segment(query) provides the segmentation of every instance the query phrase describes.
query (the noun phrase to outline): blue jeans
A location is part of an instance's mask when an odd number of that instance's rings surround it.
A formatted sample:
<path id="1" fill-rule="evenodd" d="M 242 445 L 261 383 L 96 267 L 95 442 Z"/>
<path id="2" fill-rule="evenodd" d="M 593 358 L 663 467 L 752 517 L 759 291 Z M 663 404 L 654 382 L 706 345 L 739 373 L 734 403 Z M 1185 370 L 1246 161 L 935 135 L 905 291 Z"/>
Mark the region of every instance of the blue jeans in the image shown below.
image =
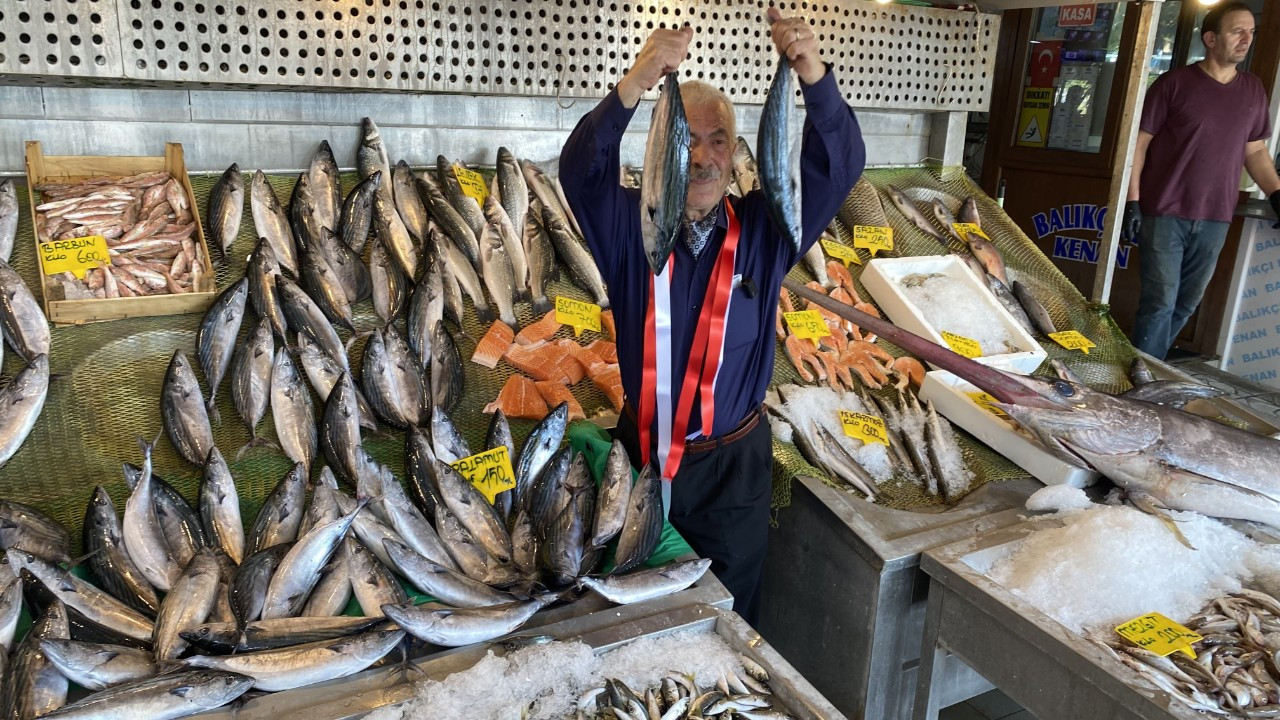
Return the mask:
<path id="1" fill-rule="evenodd" d="M 1227 222 L 1200 220 L 1188 220 L 1172 216 L 1153 216 L 1143 218 L 1139 245 L 1140 257 L 1140 297 L 1132 340 L 1135 347 L 1159 359 L 1164 358 L 1188 319 L 1198 307 L 1213 273 L 1229 227 Z"/>

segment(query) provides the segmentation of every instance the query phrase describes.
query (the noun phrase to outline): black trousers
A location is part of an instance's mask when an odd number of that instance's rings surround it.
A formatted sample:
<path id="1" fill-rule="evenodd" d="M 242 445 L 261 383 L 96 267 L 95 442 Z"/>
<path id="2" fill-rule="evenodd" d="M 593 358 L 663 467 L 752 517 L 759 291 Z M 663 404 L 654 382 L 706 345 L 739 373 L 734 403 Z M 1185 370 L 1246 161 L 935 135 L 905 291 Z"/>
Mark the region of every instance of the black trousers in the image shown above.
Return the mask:
<path id="1" fill-rule="evenodd" d="M 672 482 L 669 521 L 700 557 L 712 559 L 711 570 L 734 596 L 734 610 L 753 626 L 758 623 L 772 489 L 772 439 L 767 417 L 762 416 L 756 426 L 744 436 L 732 443 L 696 453 L 686 451 L 676 476 Z M 615 434 L 623 443 L 634 466 L 639 467 L 639 446 L 635 423 L 626 413 L 622 413 Z"/>

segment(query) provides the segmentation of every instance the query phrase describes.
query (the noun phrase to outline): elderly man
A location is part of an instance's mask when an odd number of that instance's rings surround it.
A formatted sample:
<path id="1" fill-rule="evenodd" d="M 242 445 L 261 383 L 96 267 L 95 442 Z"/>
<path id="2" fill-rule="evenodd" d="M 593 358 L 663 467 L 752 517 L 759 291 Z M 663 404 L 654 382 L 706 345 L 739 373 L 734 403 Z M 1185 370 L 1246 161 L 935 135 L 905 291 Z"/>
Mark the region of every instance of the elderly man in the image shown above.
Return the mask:
<path id="1" fill-rule="evenodd" d="M 701 81 L 682 84 L 681 93 L 690 131 L 690 177 L 684 226 L 664 275 L 655 277 L 644 255 L 638 192 L 619 186 L 619 144 L 641 96 L 685 60 L 694 29 L 655 30 L 614 90 L 581 120 L 565 145 L 560 160 L 560 180 L 609 290 L 617 331 L 617 346 L 627 403 L 617 431 L 637 467 L 647 460 L 660 468 L 670 484 L 669 520 L 700 556 L 713 559 L 712 570 L 735 596 L 735 609 L 751 623 L 757 619 L 771 495 L 771 435 L 760 408 L 774 365 L 773 326 L 782 279 L 828 224 L 862 172 L 866 156 L 858 124 L 821 57 L 813 31 L 802 18 L 784 18 L 772 7 L 768 14 L 772 42 L 789 60 L 801 80 L 806 109 L 801 163 L 803 244 L 797 251 L 770 221 L 764 196 L 757 190 L 737 199 L 726 197 L 736 140 L 734 110 L 727 96 Z M 654 296 L 670 291 L 668 312 L 655 311 Z M 670 358 L 657 358 L 658 345 L 669 349 Z M 658 342 L 663 327 L 669 328 L 669 341 Z M 651 292 L 657 282 L 665 285 L 663 293 Z"/>

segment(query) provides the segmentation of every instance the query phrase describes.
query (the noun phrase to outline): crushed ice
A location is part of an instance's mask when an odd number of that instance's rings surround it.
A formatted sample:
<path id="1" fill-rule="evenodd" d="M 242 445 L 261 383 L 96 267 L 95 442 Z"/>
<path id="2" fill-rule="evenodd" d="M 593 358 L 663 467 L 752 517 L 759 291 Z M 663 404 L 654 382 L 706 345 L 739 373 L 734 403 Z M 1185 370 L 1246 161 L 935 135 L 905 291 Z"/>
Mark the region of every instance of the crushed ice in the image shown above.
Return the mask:
<path id="1" fill-rule="evenodd" d="M 830 388 L 787 385 L 779 390 L 786 398 L 780 410 L 795 426 L 796 431 L 812 436 L 811 422 L 815 421 L 830 432 L 847 452 L 855 459 L 878 481 L 888 480 L 892 474 L 887 448 L 879 443 L 865 443 L 845 434 L 839 418 L 839 410 L 863 413 L 869 412 L 855 393 L 838 394 Z M 780 430 L 784 423 L 773 422 L 774 434 L 785 441 L 791 441 L 790 433 L 785 438 Z"/>
<path id="2" fill-rule="evenodd" d="M 991 304 L 975 298 L 975 292 L 970 283 L 947 275 L 907 276 L 921 279 L 911 282 L 899 281 L 904 295 L 933 328 L 939 331 L 946 331 L 976 341 L 981 345 L 984 356 L 1018 351 L 1014 340 L 1001 318 L 994 311 Z"/>

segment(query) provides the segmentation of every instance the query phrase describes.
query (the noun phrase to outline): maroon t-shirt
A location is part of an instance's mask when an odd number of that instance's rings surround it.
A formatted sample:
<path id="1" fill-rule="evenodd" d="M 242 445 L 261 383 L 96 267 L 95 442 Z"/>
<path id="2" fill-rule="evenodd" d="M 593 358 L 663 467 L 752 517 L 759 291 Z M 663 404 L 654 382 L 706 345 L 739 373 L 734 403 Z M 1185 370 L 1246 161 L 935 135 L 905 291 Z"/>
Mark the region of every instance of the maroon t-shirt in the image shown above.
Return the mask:
<path id="1" fill-rule="evenodd" d="M 1139 129 L 1153 135 L 1147 151 L 1140 184 L 1140 205 L 1144 215 L 1169 215 L 1192 220 L 1230 221 L 1237 205 L 1240 175 L 1243 168 L 1245 143 L 1270 137 L 1268 102 L 1260 80 L 1254 75 L 1240 71 L 1232 82 L 1222 85 L 1195 64 L 1172 70 L 1160 76 L 1147 92 Z"/>

